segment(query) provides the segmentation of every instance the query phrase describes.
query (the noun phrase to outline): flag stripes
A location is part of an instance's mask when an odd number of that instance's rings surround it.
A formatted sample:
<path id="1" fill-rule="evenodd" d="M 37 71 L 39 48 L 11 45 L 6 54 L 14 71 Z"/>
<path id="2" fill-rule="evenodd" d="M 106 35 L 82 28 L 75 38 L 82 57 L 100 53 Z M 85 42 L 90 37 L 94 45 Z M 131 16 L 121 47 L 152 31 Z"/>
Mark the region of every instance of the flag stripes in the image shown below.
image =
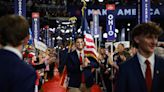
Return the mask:
<path id="1" fill-rule="evenodd" d="M 91 34 L 85 33 L 84 35 L 84 39 L 85 43 L 84 52 L 85 56 L 89 56 L 95 58 L 97 61 L 98 52 L 97 54 L 95 43 L 94 45 L 94 40 Z"/>

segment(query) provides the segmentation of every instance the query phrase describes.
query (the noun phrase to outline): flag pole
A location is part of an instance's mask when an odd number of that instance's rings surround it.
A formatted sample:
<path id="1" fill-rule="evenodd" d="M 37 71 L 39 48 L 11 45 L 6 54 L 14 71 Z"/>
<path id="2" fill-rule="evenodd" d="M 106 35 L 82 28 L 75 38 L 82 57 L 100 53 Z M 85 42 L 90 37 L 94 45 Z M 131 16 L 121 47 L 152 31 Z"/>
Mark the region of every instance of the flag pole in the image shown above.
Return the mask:
<path id="1" fill-rule="evenodd" d="M 85 10 L 87 5 L 85 0 L 81 0 L 82 3 L 83 3 L 83 7 L 82 7 L 81 12 L 82 12 L 82 17 L 84 17 L 85 14 Z M 86 30 L 83 31 L 83 34 L 85 34 L 86 33 Z M 84 21 L 83 19 L 82 21 Z M 83 23 L 83 22 L 82 22 Z M 83 24 L 82 25 L 83 25 Z"/>
<path id="2" fill-rule="evenodd" d="M 112 82 L 112 92 L 114 92 L 114 79 L 113 78 L 115 77 L 114 72 L 114 67 L 112 65 L 111 70 Z M 114 50 L 113 49 L 113 45 L 114 45 L 112 40 L 111 49 L 111 58 L 112 62 L 114 62 L 113 55 Z"/>
<path id="3" fill-rule="evenodd" d="M 83 4 L 83 6 L 81 10 L 82 12 L 82 17 L 86 16 L 85 15 L 85 10 L 87 5 L 85 0 L 81 0 L 81 1 Z M 98 85 L 98 72 L 96 68 L 95 75 L 95 81 Z M 95 41 L 96 47 L 96 51 L 97 49 L 97 38 L 95 39 L 96 43 Z M 86 34 L 86 30 L 84 30 L 84 34 Z M 83 23 L 83 22 L 82 21 L 82 23 Z"/>
<path id="4" fill-rule="evenodd" d="M 83 4 L 83 6 L 81 10 L 82 12 L 82 16 L 84 16 L 84 12 L 86 8 L 87 4 L 86 4 L 85 0 L 81 0 L 81 1 Z"/>

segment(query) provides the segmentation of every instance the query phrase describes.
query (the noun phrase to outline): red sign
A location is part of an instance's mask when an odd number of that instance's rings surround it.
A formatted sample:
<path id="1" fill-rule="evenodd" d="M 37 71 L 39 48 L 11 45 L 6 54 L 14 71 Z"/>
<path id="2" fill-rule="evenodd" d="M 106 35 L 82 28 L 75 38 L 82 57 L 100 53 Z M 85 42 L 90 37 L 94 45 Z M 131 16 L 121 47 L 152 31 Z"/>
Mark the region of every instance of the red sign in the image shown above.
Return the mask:
<path id="1" fill-rule="evenodd" d="M 32 12 L 32 18 L 39 18 L 39 13 L 38 12 L 34 12 L 33 14 Z"/>
<path id="2" fill-rule="evenodd" d="M 106 10 L 115 10 L 115 4 L 107 4 L 106 6 Z"/>

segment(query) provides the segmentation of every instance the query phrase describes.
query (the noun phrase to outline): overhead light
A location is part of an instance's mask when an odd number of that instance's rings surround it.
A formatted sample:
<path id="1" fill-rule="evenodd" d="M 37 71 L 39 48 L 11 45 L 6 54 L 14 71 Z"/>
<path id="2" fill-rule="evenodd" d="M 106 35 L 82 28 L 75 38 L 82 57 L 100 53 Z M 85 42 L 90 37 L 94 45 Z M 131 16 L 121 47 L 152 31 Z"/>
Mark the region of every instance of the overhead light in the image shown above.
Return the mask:
<path id="1" fill-rule="evenodd" d="M 128 23 L 127 26 L 130 26 L 132 24 Z"/>
<path id="2" fill-rule="evenodd" d="M 69 33 L 70 31 L 68 28 L 65 33 Z"/>
<path id="3" fill-rule="evenodd" d="M 72 22 L 63 22 L 61 23 L 67 25 L 71 23 Z"/>
<path id="4" fill-rule="evenodd" d="M 65 30 L 63 29 L 59 30 L 63 33 L 65 33 Z"/>
<path id="5" fill-rule="evenodd" d="M 48 29 L 54 33 L 55 32 L 55 28 L 50 28 Z"/>
<path id="6" fill-rule="evenodd" d="M 103 38 L 108 38 L 108 34 L 106 33 L 104 33 L 103 36 Z"/>
<path id="7" fill-rule="evenodd" d="M 99 2 L 103 2 L 105 0 L 98 0 Z"/>
<path id="8" fill-rule="evenodd" d="M 66 40 L 69 40 L 69 38 L 66 38 Z"/>
<path id="9" fill-rule="evenodd" d="M 130 31 L 129 27 L 128 29 L 127 27 L 127 31 Z"/>
<path id="10" fill-rule="evenodd" d="M 40 38 L 39 36 L 39 40 L 42 40 L 41 36 Z"/>
<path id="11" fill-rule="evenodd" d="M 56 20 L 57 23 L 60 23 L 58 22 L 60 21 Z"/>
<path id="12" fill-rule="evenodd" d="M 91 0 L 86 0 L 84 1 L 89 2 Z"/>
<path id="13" fill-rule="evenodd" d="M 116 6 L 117 5 L 121 2 L 115 2 Z"/>
<path id="14" fill-rule="evenodd" d="M 73 32 L 73 29 L 70 29 L 70 32 Z"/>
<path id="15" fill-rule="evenodd" d="M 79 34 L 81 32 L 81 28 L 80 27 L 77 31 Z"/>
<path id="16" fill-rule="evenodd" d="M 54 40 L 55 40 L 55 37 L 51 38 Z"/>
<path id="17" fill-rule="evenodd" d="M 55 39 L 59 40 L 62 40 L 62 37 L 59 36 Z"/>
<path id="18" fill-rule="evenodd" d="M 115 29 L 115 33 L 119 33 L 119 30 L 117 29 Z"/>

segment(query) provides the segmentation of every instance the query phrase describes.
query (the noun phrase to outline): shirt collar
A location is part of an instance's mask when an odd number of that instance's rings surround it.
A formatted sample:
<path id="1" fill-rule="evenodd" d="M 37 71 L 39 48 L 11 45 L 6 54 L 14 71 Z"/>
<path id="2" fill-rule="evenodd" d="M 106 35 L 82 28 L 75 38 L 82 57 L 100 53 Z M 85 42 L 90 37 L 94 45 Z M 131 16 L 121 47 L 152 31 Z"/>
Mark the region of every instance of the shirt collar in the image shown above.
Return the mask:
<path id="1" fill-rule="evenodd" d="M 140 64 L 145 64 L 145 61 L 148 60 L 149 60 L 150 64 L 153 65 L 154 65 L 154 60 L 155 62 L 154 58 L 155 60 L 155 54 L 154 53 L 148 58 L 144 58 L 146 57 L 142 56 L 138 51 L 137 54 Z"/>
<path id="2" fill-rule="evenodd" d="M 76 50 L 79 55 L 80 53 L 80 51 L 78 50 Z M 81 54 L 83 54 L 83 50 L 82 49 Z"/>
<path id="3" fill-rule="evenodd" d="M 11 46 L 4 46 L 3 49 L 10 51 L 14 53 L 21 59 L 23 58 L 21 52 L 17 49 Z"/>
<path id="4" fill-rule="evenodd" d="M 76 51 L 78 55 L 79 56 L 80 56 L 80 52 L 81 51 L 77 50 Z M 84 54 L 83 49 L 81 52 L 82 57 Z"/>

